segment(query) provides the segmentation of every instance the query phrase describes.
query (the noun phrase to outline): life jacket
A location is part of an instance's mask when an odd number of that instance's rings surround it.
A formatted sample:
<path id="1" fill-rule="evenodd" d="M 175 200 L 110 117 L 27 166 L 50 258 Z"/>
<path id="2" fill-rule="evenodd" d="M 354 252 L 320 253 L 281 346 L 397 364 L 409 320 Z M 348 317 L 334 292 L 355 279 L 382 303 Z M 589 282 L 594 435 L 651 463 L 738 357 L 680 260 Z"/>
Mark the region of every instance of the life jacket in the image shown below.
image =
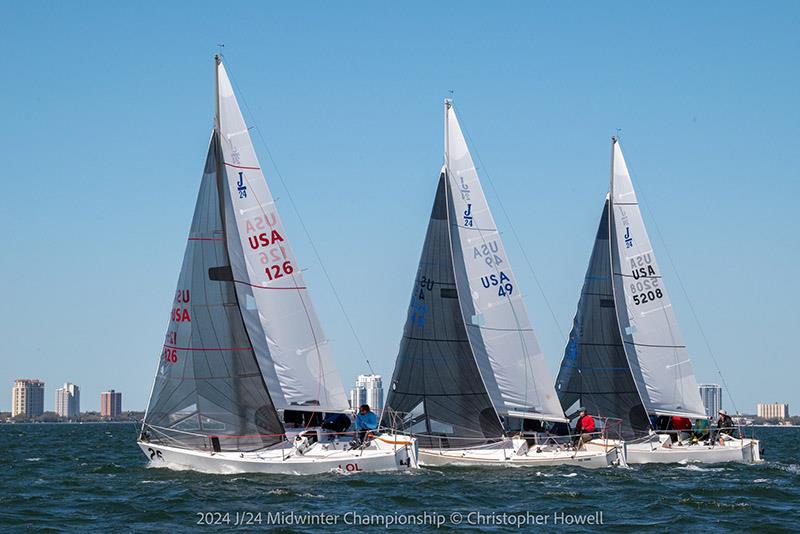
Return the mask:
<path id="1" fill-rule="evenodd" d="M 577 430 L 581 431 L 579 432 L 591 433 L 595 431 L 595 425 L 594 420 L 591 416 L 587 414 L 587 415 L 581 417 L 578 421 Z"/>
<path id="2" fill-rule="evenodd" d="M 681 431 L 684 430 L 690 430 L 692 425 L 690 420 L 688 418 L 677 416 L 672 416 L 672 429 Z"/>

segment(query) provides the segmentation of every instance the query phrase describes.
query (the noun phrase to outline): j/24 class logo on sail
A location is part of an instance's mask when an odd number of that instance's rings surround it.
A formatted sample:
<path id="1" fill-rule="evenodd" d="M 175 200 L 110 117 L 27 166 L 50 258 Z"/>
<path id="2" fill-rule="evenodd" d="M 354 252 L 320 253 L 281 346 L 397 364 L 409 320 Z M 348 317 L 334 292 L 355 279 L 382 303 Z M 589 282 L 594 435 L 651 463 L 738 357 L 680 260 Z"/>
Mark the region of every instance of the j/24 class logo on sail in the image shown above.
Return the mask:
<path id="1" fill-rule="evenodd" d="M 237 189 L 240 199 L 247 197 L 247 187 L 244 182 L 243 172 L 238 172 L 239 178 L 237 185 Z"/>
<path id="2" fill-rule="evenodd" d="M 481 282 L 484 288 L 497 287 L 498 289 L 498 296 L 510 296 L 513 291 L 513 285 L 509 277 L 502 271 L 481 277 Z"/>

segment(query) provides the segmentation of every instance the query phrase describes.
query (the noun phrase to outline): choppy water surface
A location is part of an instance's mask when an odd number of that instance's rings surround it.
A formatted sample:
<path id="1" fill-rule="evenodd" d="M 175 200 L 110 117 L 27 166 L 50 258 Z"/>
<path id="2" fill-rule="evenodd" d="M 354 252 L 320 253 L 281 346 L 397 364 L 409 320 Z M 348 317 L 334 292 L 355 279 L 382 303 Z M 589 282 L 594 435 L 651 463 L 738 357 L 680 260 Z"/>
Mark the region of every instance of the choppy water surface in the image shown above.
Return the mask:
<path id="1" fill-rule="evenodd" d="M 447 468 L 402 474 L 369 474 L 286 477 L 259 475 L 211 475 L 149 468 L 135 443 L 137 428 L 131 424 L 42 424 L 34 425 L 0 425 L 0 531 L 90 531 L 153 530 L 178 532 L 193 529 L 276 530 L 270 523 L 280 515 L 283 531 L 314 530 L 345 531 L 361 520 L 360 530 L 385 530 L 372 515 L 390 516 L 390 521 L 413 523 L 392 528 L 420 531 L 456 530 L 482 520 L 486 531 L 517 530 L 507 524 L 527 520 L 524 530 L 532 530 L 534 521 L 553 527 L 575 532 L 591 528 L 564 524 L 571 516 L 601 513 L 603 525 L 616 531 L 637 531 L 647 527 L 657 531 L 696 531 L 721 528 L 790 531 L 798 529 L 800 502 L 800 428 L 757 429 L 767 461 L 759 465 L 681 465 L 639 466 L 628 469 L 587 470 L 572 468 Z M 332 525 L 307 527 L 289 524 L 304 519 L 325 517 Z M 200 513 L 220 513 L 203 517 L 221 526 L 199 525 Z"/>

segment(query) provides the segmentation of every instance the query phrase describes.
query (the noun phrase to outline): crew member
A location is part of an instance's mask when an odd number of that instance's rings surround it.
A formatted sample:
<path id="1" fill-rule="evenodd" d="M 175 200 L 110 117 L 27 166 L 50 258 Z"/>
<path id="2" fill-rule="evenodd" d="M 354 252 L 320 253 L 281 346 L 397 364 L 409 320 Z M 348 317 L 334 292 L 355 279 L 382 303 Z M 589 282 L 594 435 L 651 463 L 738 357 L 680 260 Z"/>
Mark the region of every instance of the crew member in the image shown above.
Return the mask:
<path id="1" fill-rule="evenodd" d="M 708 419 L 697 419 L 696 421 L 694 433 L 694 441 L 703 441 L 708 439 L 709 435 L 709 423 Z"/>
<path id="2" fill-rule="evenodd" d="M 321 425 L 321 428 L 328 431 L 337 434 L 345 433 L 351 426 L 351 419 L 346 414 L 340 413 L 331 413 L 326 416 Z"/>
<path id="3" fill-rule="evenodd" d="M 371 411 L 368 404 L 364 404 L 360 406 L 359 412 L 356 416 L 356 429 L 358 432 L 358 438 L 361 443 L 363 443 L 368 432 L 377 428 L 378 422 L 376 414 Z"/>
<path id="4" fill-rule="evenodd" d="M 595 431 L 595 425 L 594 418 L 590 415 L 586 409 L 580 411 L 580 415 L 576 423 L 576 431 L 579 435 L 579 447 L 582 447 L 584 443 L 590 441 L 593 437 L 592 435 Z"/>
<path id="5" fill-rule="evenodd" d="M 735 427 L 734 423 L 732 419 L 727 413 L 726 411 L 721 409 L 718 413 L 719 413 L 719 418 L 717 424 L 717 433 L 720 439 L 720 442 L 722 445 L 723 441 L 721 434 L 733 435 Z"/>
<path id="6" fill-rule="evenodd" d="M 679 416 L 672 416 L 671 421 L 672 432 L 671 436 L 673 442 L 682 441 L 688 437 L 692 427 L 691 419 Z"/>

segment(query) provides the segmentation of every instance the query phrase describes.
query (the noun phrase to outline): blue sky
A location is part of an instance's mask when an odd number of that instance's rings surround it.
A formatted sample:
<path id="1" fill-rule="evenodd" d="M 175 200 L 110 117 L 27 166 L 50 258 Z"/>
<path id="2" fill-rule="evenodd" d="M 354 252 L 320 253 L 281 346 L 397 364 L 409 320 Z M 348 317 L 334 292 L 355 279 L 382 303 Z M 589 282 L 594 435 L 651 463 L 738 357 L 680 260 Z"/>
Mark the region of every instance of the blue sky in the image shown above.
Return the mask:
<path id="1" fill-rule="evenodd" d="M 573 4 L 571 8 L 533 2 L 305 3 L 304 8 L 261 2 L 3 3 L 0 152 L 3 156 L 0 219 L 4 232 L 0 269 L 0 410 L 9 410 L 13 378 L 37 377 L 47 381 L 46 407 L 52 410 L 54 389 L 67 380 L 82 386 L 82 409 L 99 409 L 99 392 L 110 387 L 124 392 L 124 409 L 144 409 L 167 322 L 214 114 L 212 56 L 222 41 L 229 70 L 248 106 L 246 117 L 264 136 L 377 373 L 391 375 L 442 158 L 442 99 L 452 90 L 508 251 L 554 378 L 569 330 L 608 183 L 610 136 L 621 128 L 623 146 L 639 194 L 661 231 L 650 230 L 700 382 L 720 381 L 699 329 L 702 325 L 740 411 L 753 412 L 757 401 L 788 401 L 794 414 L 800 407 L 798 368 L 798 219 L 800 116 L 798 109 L 800 4 L 738 2 Z M 366 366 L 257 134 L 256 148 L 302 265 L 347 388 Z M 557 326 L 523 258 L 520 245 L 530 259 L 557 320 Z M 667 257 L 668 250 L 701 322 L 696 322 Z"/>

